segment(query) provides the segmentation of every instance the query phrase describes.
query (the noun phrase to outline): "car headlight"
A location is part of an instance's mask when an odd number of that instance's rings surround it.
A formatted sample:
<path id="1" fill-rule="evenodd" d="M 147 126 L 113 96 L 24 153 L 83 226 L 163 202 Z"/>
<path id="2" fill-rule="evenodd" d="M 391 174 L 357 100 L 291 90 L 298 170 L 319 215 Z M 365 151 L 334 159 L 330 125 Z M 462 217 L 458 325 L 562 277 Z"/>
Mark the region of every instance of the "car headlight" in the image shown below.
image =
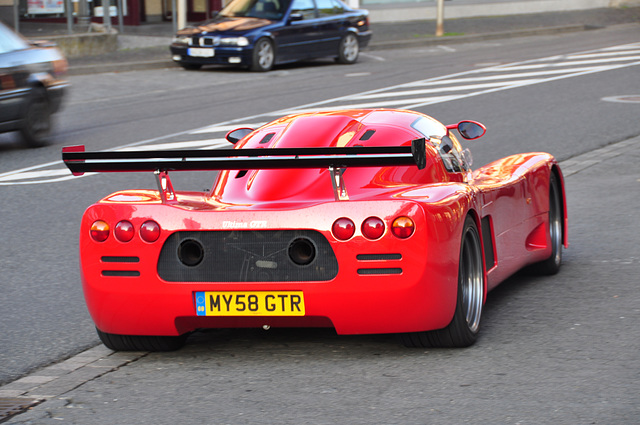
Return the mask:
<path id="1" fill-rule="evenodd" d="M 189 43 L 189 37 L 175 37 L 172 42 L 175 44 L 181 44 L 188 45 Z"/>
<path id="2" fill-rule="evenodd" d="M 225 45 L 229 45 L 243 47 L 247 46 L 249 43 L 248 39 L 245 37 L 224 37 L 220 39 L 220 44 Z"/>

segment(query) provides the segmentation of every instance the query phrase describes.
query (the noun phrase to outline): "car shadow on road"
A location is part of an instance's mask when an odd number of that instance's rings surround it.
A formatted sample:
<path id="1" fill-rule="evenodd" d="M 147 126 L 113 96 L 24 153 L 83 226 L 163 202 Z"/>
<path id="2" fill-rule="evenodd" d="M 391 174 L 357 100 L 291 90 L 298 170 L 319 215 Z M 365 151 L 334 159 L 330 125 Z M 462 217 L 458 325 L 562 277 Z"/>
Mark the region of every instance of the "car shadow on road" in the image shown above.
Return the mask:
<path id="1" fill-rule="evenodd" d="M 239 353 L 258 350 L 273 352 L 283 351 L 294 352 L 312 352 L 311 347 L 323 347 L 323 351 L 329 349 L 369 352 L 408 353 L 420 351 L 403 346 L 397 334 L 355 335 L 338 335 L 333 328 L 271 328 L 267 330 L 251 328 L 253 329 L 209 329 L 197 331 L 190 335 L 184 350 L 196 353 L 204 351 Z M 489 294 L 485 305 L 481 332 L 477 345 L 501 339 L 500 335 L 490 335 L 492 331 L 499 332 L 509 321 L 509 317 L 517 316 L 520 303 L 527 303 L 528 293 L 533 291 L 548 278 L 528 274 L 521 271 L 507 280 Z M 448 349 L 433 349 L 428 350 L 450 350 Z"/>

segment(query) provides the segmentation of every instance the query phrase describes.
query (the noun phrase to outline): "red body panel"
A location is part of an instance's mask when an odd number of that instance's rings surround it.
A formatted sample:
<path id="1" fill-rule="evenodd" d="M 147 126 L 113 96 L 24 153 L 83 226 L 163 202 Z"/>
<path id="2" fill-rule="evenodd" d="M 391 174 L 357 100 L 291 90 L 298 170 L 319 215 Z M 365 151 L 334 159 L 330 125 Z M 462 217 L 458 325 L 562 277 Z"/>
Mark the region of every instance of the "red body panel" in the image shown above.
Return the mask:
<path id="1" fill-rule="evenodd" d="M 549 257 L 551 252 L 545 230 L 548 223 L 550 173 L 561 174 L 552 156 L 542 153 L 516 154 L 473 171 L 447 172 L 435 147 L 427 141 L 427 168 L 391 167 L 348 168 L 343 176 L 349 200 L 336 201 L 328 169 L 222 171 L 210 192 L 176 192 L 176 200 L 164 203 L 156 190 L 131 190 L 114 193 L 88 208 L 81 223 L 80 246 L 83 286 L 88 308 L 97 327 L 104 332 L 127 335 L 178 335 L 198 328 L 258 326 L 333 326 L 339 334 L 412 332 L 443 328 L 451 321 L 456 303 L 458 266 L 462 229 L 468 214 L 488 230 L 482 232 L 483 238 L 490 238 L 493 264 L 487 264 L 485 287 L 489 290 L 521 267 Z M 338 275 L 327 281 L 229 282 L 170 282 L 159 277 L 158 264 L 163 245 L 174 232 L 281 230 L 302 229 L 315 230 L 326 238 L 338 262 Z M 344 111 L 280 119 L 254 132 L 238 144 L 238 148 L 252 147 L 375 146 L 403 145 L 423 135 L 411 126 L 418 118 L 431 120 L 438 129 L 447 130 L 438 122 L 415 112 L 379 110 L 375 111 Z M 304 317 L 204 317 L 196 315 L 195 291 L 281 291 L 303 291 L 306 310 Z M 119 242 L 112 232 L 104 242 L 96 242 L 89 234 L 95 220 L 103 220 L 113 229 L 121 219 L 131 222 L 136 232 L 131 242 Z M 360 225 L 371 216 L 384 220 L 385 232 L 377 241 L 364 238 Z M 407 239 L 397 238 L 390 230 L 392 220 L 405 215 L 415 222 L 415 232 Z M 333 222 L 343 216 L 355 222 L 355 235 L 344 242 L 332 234 Z M 151 244 L 142 240 L 138 232 L 143 222 L 153 220 L 161 226 L 160 238 Z M 361 269 L 398 269 L 402 272 L 363 274 Z M 371 259 L 380 254 L 395 254 L 394 259 Z M 370 256 L 365 260 L 356 258 L 362 254 Z"/>

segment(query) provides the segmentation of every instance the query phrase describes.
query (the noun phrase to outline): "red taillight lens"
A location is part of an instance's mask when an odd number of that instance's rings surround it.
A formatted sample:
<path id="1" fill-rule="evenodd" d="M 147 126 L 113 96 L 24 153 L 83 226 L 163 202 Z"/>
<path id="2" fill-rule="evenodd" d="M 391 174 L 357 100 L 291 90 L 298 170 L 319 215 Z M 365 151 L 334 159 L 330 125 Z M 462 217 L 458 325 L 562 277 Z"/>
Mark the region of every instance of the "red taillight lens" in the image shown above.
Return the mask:
<path id="1" fill-rule="evenodd" d="M 345 218 L 339 218 L 333 223 L 332 228 L 332 232 L 335 238 L 341 240 L 348 240 L 354 235 L 355 231 L 355 225 L 351 219 Z"/>
<path id="2" fill-rule="evenodd" d="M 109 237 L 110 229 L 109 225 L 105 221 L 97 220 L 91 225 L 90 232 L 92 239 L 98 242 L 104 242 Z"/>
<path id="3" fill-rule="evenodd" d="M 116 224 L 114 231 L 115 236 L 119 241 L 124 242 L 129 242 L 133 238 L 134 234 L 134 228 L 132 224 L 128 221 L 121 221 Z"/>
<path id="4" fill-rule="evenodd" d="M 361 229 L 362 233 L 366 238 L 374 240 L 380 238 L 384 234 L 385 228 L 384 222 L 380 218 L 374 217 L 368 217 L 363 223 Z"/>
<path id="5" fill-rule="evenodd" d="M 140 237 L 146 242 L 150 243 L 154 242 L 159 239 L 160 233 L 160 227 L 155 221 L 149 220 L 142 224 L 140 231 Z"/>
<path id="6" fill-rule="evenodd" d="M 397 238 L 405 239 L 411 236 L 414 232 L 415 226 L 414 222 L 408 217 L 399 217 L 394 220 L 391 227 L 392 232 Z"/>

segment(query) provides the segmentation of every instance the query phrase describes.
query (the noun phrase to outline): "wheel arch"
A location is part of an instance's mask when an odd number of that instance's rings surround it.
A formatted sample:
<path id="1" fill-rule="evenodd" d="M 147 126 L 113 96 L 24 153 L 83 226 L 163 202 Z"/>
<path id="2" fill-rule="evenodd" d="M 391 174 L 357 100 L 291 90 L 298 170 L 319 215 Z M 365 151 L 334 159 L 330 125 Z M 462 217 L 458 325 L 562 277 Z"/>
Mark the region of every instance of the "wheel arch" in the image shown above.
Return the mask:
<path id="1" fill-rule="evenodd" d="M 279 64 L 278 55 L 279 51 L 279 47 L 275 35 L 271 32 L 264 32 L 256 35 L 254 39 L 252 51 L 256 46 L 258 42 L 262 39 L 266 39 L 270 41 L 274 51 L 274 65 Z"/>

